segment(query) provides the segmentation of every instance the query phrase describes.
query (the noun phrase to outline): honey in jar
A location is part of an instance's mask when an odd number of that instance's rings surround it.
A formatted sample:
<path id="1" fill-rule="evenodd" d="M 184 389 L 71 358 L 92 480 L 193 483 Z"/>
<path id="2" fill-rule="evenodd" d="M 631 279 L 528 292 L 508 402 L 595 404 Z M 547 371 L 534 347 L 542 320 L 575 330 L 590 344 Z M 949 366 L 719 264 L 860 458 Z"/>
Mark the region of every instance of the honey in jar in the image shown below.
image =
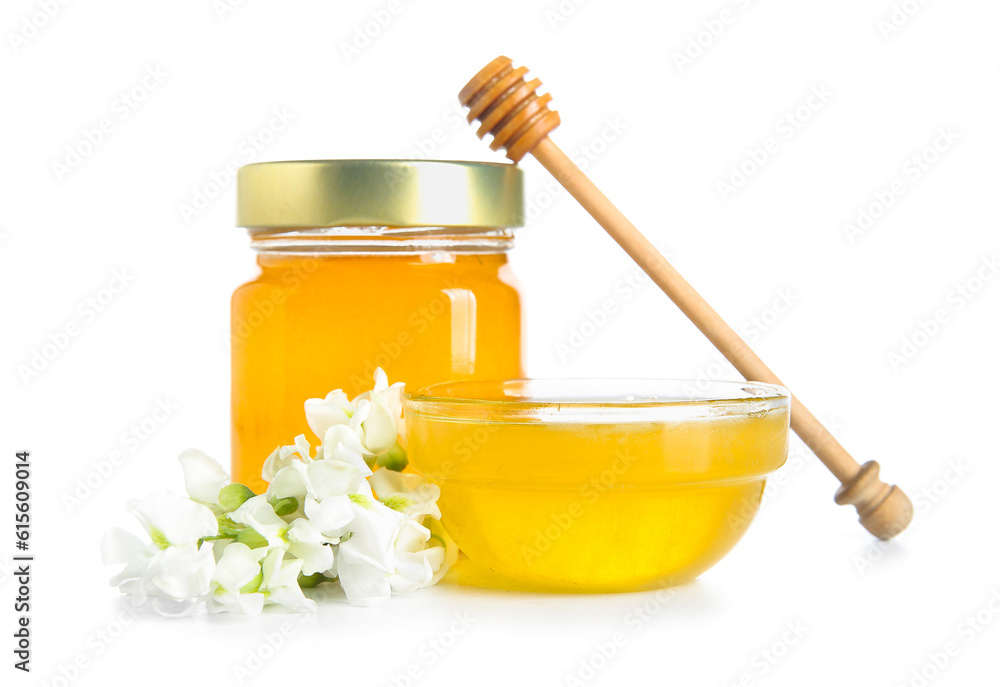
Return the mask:
<path id="1" fill-rule="evenodd" d="M 303 402 L 341 387 L 350 397 L 371 387 L 375 368 L 384 368 L 391 381 L 404 381 L 411 390 L 442 381 L 509 378 L 521 375 L 521 299 L 506 256 L 513 243 L 513 228 L 522 225 L 523 184 L 520 170 L 513 165 L 444 161 L 330 160 L 262 163 L 242 167 L 238 177 L 238 224 L 248 229 L 259 269 L 256 278 L 236 289 L 232 299 L 232 478 L 257 490 L 265 488 L 260 476 L 262 463 L 275 448 L 303 432 L 316 444 L 305 422 Z"/>

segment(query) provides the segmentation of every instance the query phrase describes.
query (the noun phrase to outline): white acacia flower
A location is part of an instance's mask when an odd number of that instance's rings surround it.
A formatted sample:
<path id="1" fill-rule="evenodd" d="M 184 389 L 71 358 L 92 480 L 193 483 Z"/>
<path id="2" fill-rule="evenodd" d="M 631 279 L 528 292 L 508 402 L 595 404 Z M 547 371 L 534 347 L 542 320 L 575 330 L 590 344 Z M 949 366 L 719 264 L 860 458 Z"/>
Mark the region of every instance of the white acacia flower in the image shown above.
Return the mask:
<path id="1" fill-rule="evenodd" d="M 416 519 L 402 516 L 376 502 L 358 515 L 349 526 L 350 534 L 344 537 L 335 556 L 337 572 L 341 586 L 351 604 L 370 605 L 389 597 L 392 592 L 403 593 L 434 584 L 444 575 L 457 558 L 457 548 L 436 519 L 425 516 L 421 518 L 426 526 Z"/>
<path id="2" fill-rule="evenodd" d="M 300 508 L 289 517 L 305 516 L 318 531 L 326 534 L 347 524 L 353 516 L 349 495 L 361 489 L 367 484 L 362 473 L 356 467 L 342 462 L 322 460 L 313 462 L 307 465 L 299 461 L 294 461 L 275 476 L 266 493 L 267 498 L 296 498 Z"/>
<path id="3" fill-rule="evenodd" d="M 224 547 L 211 579 L 211 596 L 209 600 L 209 611 L 214 613 L 223 611 L 251 615 L 260 614 L 264 604 L 264 595 L 259 591 L 263 577 L 260 560 L 268 553 L 266 548 L 251 549 L 243 543 L 233 542 Z"/>
<path id="4" fill-rule="evenodd" d="M 132 596 L 136 606 L 142 606 L 150 598 L 156 599 L 162 597 L 176 602 L 197 600 L 209 592 L 209 583 L 215 564 L 211 545 L 190 544 L 162 549 L 151 543 L 145 543 L 129 532 L 116 528 L 111 528 L 104 535 L 101 545 L 102 559 L 106 565 L 124 564 L 123 569 L 110 580 L 111 585 Z"/>
<path id="5" fill-rule="evenodd" d="M 391 571 L 377 562 L 368 558 L 355 549 L 340 545 L 335 557 L 337 578 L 349 602 L 353 605 L 369 606 L 379 603 L 391 596 L 391 587 L 388 580 Z"/>
<path id="6" fill-rule="evenodd" d="M 298 577 L 304 567 L 301 559 L 285 559 L 283 550 L 276 548 L 262 548 L 252 549 L 238 542 L 226 546 L 218 563 L 211 584 L 213 589 L 208 608 L 213 612 L 226 611 L 251 615 L 259 614 L 265 605 L 280 605 L 294 612 L 307 612 L 315 610 L 315 603 L 304 596 L 298 582 Z"/>
<path id="7" fill-rule="evenodd" d="M 342 538 L 335 558 L 337 572 L 341 586 L 351 603 L 365 605 L 387 598 L 391 594 L 390 577 L 394 572 L 394 545 L 407 517 L 385 506 L 370 496 L 360 493 L 352 498 L 353 517 L 341 532 L 334 532 Z"/>
<path id="8" fill-rule="evenodd" d="M 276 514 L 273 506 L 269 503 L 266 495 L 258 495 L 249 499 L 229 515 L 232 521 L 251 528 L 267 540 L 268 548 L 277 547 L 285 550 L 288 546 L 286 535 L 288 525 L 281 517 Z"/>
<path id="9" fill-rule="evenodd" d="M 229 516 L 233 521 L 252 528 L 267 540 L 267 549 L 281 549 L 302 560 L 304 573 L 308 575 L 329 570 L 333 565 L 333 554 L 329 544 L 338 544 L 338 539 L 323 536 L 309 520 L 299 517 L 290 524 L 275 512 L 274 507 L 269 503 L 267 495 L 260 495 L 249 499 Z"/>
<path id="10" fill-rule="evenodd" d="M 341 390 L 332 391 L 325 399 L 308 399 L 304 405 L 308 424 L 315 434 L 324 440 L 331 427 L 346 426 L 358 437 L 362 449 L 360 453 L 366 457 L 377 456 L 389 450 L 396 443 L 399 432 L 399 423 L 402 413 L 403 383 L 396 383 L 390 386 L 384 371 L 379 367 L 375 373 L 375 387 L 370 391 L 364 392 L 350 402 Z"/>
<path id="11" fill-rule="evenodd" d="M 369 479 L 369 484 L 383 504 L 411 516 L 429 515 L 440 520 L 441 514 L 436 502 L 440 496 L 440 489 L 422 476 L 417 474 L 404 473 L 381 467 Z"/>
<path id="12" fill-rule="evenodd" d="M 279 549 L 272 549 L 262 561 L 262 578 L 260 590 L 264 595 L 266 604 L 275 604 L 280 605 L 294 612 L 311 612 L 316 610 L 315 602 L 305 597 L 298 583 L 298 577 L 303 569 L 303 561 L 299 559 L 285 559 L 283 552 Z"/>
<path id="13" fill-rule="evenodd" d="M 388 413 L 384 406 L 379 405 L 368 400 L 361 400 L 358 405 L 358 410 L 352 418 L 349 425 L 359 436 L 366 456 L 376 456 L 388 450 L 394 445 L 397 435 L 397 423 Z"/>
<path id="14" fill-rule="evenodd" d="M 307 464 L 314 460 L 311 454 L 311 446 L 304 435 L 296 436 L 292 445 L 281 446 L 275 449 L 265 461 L 262 468 L 262 480 L 270 483 L 278 472 L 289 465 L 295 460 L 299 460 Z"/>
<path id="15" fill-rule="evenodd" d="M 361 394 L 352 401 L 356 405 L 362 400 L 367 400 L 385 407 L 387 414 L 396 420 L 402 416 L 403 403 L 404 383 L 400 382 L 389 385 L 387 377 L 382 368 L 377 368 L 374 377 L 375 383 L 372 390 Z"/>
<path id="16" fill-rule="evenodd" d="M 158 491 L 140 501 L 134 499 L 125 506 L 139 521 L 149 535 L 153 544 L 162 549 L 189 544 L 198 544 L 199 540 L 218 534 L 218 522 L 215 515 L 208 507 L 185 498 L 176 496 L 164 491 Z"/>
<path id="17" fill-rule="evenodd" d="M 314 611 L 315 603 L 303 596 L 302 587 L 317 584 L 317 576 L 338 581 L 352 604 L 368 604 L 438 582 L 456 559 L 457 548 L 440 523 L 439 488 L 421 477 L 384 468 L 407 464 L 402 429 L 403 383 L 389 385 L 383 369 L 376 370 L 374 388 L 350 401 L 340 389 L 304 405 L 309 426 L 322 439 L 315 452 L 303 434 L 290 445 L 278 447 L 265 462 L 261 475 L 269 484 L 266 494 L 257 495 L 244 485 L 232 484 L 223 467 L 199 450 L 187 450 L 179 456 L 189 500 L 160 492 L 128 506 L 149 534 L 150 543 L 117 528 L 107 532 L 101 545 L 105 563 L 124 565 L 111 582 L 141 605 L 149 598 L 160 613 L 177 615 L 206 600 L 210 610 L 257 614 L 267 605 L 279 605 L 293 611 Z"/>
<path id="18" fill-rule="evenodd" d="M 147 544 L 131 533 L 113 527 L 104 536 L 101 547 L 104 564 L 113 565 L 125 564 L 123 569 L 111 579 L 111 585 L 120 587 L 122 592 L 132 595 L 137 605 L 143 605 L 148 598 L 164 597 L 173 601 L 185 601 L 199 598 L 208 593 L 208 584 L 215 564 L 211 545 L 201 544 L 200 539 L 218 534 L 216 517 L 208 507 L 164 492 L 157 492 L 143 500 L 129 502 L 128 509 L 138 518 L 152 540 Z"/>
<path id="19" fill-rule="evenodd" d="M 186 491 L 191 498 L 197 501 L 214 506 L 219 505 L 219 491 L 231 482 L 229 476 L 217 461 L 198 449 L 188 449 L 181 453 L 179 458 L 182 468 Z"/>
<path id="20" fill-rule="evenodd" d="M 351 417 L 356 412 L 356 407 L 342 390 L 338 389 L 330 392 L 324 399 L 309 399 L 305 401 L 304 407 L 307 423 L 316 436 L 322 438 L 330 427 L 336 425 L 347 425 Z"/>
<path id="21" fill-rule="evenodd" d="M 372 470 L 364 459 L 365 449 L 357 433 L 346 425 L 332 425 L 325 433 L 322 444 L 322 455 L 324 460 L 343 463 L 355 467 L 366 477 L 372 474 Z"/>
<path id="22" fill-rule="evenodd" d="M 339 539 L 332 539 L 322 535 L 308 519 L 299 518 L 293 521 L 286 534 L 289 543 L 288 553 L 302 561 L 301 573 L 305 575 L 311 575 L 328 571 L 333 567 L 334 559 L 332 545 L 339 543 Z"/>
<path id="23" fill-rule="evenodd" d="M 406 593 L 431 584 L 436 570 L 440 570 L 445 558 L 445 549 L 441 546 L 425 547 L 431 536 L 430 530 L 413 520 L 407 519 L 401 528 L 394 545 L 393 556 L 393 571 L 388 580 L 393 592 Z"/>

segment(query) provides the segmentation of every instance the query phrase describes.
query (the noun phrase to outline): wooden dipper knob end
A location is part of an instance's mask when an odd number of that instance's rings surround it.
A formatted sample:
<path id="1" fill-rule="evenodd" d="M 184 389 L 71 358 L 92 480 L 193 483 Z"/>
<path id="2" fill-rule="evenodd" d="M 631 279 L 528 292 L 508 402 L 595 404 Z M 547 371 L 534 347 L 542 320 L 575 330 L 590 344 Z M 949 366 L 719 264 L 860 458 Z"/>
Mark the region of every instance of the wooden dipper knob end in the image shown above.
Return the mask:
<path id="1" fill-rule="evenodd" d="M 894 485 L 889 485 L 879 480 L 879 464 L 873 460 L 863 464 L 856 475 L 843 483 L 836 493 L 835 502 L 841 505 L 850 504 L 856 507 L 861 524 L 874 535 L 883 540 L 891 539 L 905 529 L 912 519 L 913 511 L 912 503 L 903 491 Z"/>
<path id="2" fill-rule="evenodd" d="M 505 149 L 507 157 L 515 163 L 519 161 L 560 124 L 559 114 L 547 106 L 553 97 L 547 93 L 540 95 L 535 92 L 542 83 L 538 78 L 526 82 L 527 67 L 513 68 L 511 59 L 501 55 L 492 61 L 471 79 L 459 93 L 460 104 L 469 108 L 468 121 L 480 120 L 480 126 L 476 133 L 481 139 L 488 133 L 494 137 L 490 145 L 492 150 Z"/>

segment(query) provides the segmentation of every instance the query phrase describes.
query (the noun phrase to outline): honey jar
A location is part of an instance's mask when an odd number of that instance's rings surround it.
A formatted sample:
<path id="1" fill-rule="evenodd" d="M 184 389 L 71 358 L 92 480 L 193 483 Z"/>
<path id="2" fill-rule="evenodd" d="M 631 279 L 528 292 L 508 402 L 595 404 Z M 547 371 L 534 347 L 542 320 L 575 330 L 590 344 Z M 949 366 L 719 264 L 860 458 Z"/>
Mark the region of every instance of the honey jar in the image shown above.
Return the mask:
<path id="1" fill-rule="evenodd" d="M 515 165 L 456 161 L 322 160 L 257 163 L 239 169 L 237 185 L 237 224 L 247 228 L 259 271 L 254 279 L 236 289 L 232 299 L 231 340 L 232 478 L 259 491 L 262 463 L 276 447 L 302 432 L 315 444 L 303 415 L 303 402 L 341 387 L 350 397 L 371 387 L 375 368 L 383 367 L 391 381 L 404 381 L 411 390 L 438 382 L 508 378 L 521 376 L 521 298 L 506 256 L 514 241 L 513 229 L 523 224 L 523 179 Z"/>

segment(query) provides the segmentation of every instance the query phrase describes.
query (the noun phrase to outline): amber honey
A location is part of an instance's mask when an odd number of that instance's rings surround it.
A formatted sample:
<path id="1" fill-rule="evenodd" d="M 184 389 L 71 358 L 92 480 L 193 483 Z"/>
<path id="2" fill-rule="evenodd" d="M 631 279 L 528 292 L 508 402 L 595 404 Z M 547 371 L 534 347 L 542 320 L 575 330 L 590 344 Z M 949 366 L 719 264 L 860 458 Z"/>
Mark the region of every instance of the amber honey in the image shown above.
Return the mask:
<path id="1" fill-rule="evenodd" d="M 232 299 L 232 478 L 259 490 L 261 465 L 274 448 L 303 432 L 316 444 L 306 425 L 302 403 L 340 387 L 351 397 L 370 388 L 376 366 L 385 369 L 391 381 L 404 381 L 410 389 L 438 382 L 509 377 L 521 375 L 521 302 L 506 254 L 513 243 L 512 227 L 521 225 L 523 200 L 521 174 L 514 166 L 481 163 L 337 160 L 255 164 L 241 169 L 238 181 L 238 222 L 249 230 L 259 269 L 257 277 L 236 289 Z"/>
<path id="2" fill-rule="evenodd" d="M 310 436 L 303 412 L 304 399 L 325 396 L 332 388 L 343 388 L 351 397 L 370 388 L 375 367 L 382 367 L 393 381 L 400 380 L 415 388 L 439 381 L 512 377 L 520 374 L 520 300 L 503 254 L 434 256 L 436 255 L 371 255 L 300 258 L 277 255 L 260 255 L 260 277 L 236 289 L 232 302 L 232 439 L 234 480 L 260 487 L 260 466 L 272 450 L 301 432 Z"/>

